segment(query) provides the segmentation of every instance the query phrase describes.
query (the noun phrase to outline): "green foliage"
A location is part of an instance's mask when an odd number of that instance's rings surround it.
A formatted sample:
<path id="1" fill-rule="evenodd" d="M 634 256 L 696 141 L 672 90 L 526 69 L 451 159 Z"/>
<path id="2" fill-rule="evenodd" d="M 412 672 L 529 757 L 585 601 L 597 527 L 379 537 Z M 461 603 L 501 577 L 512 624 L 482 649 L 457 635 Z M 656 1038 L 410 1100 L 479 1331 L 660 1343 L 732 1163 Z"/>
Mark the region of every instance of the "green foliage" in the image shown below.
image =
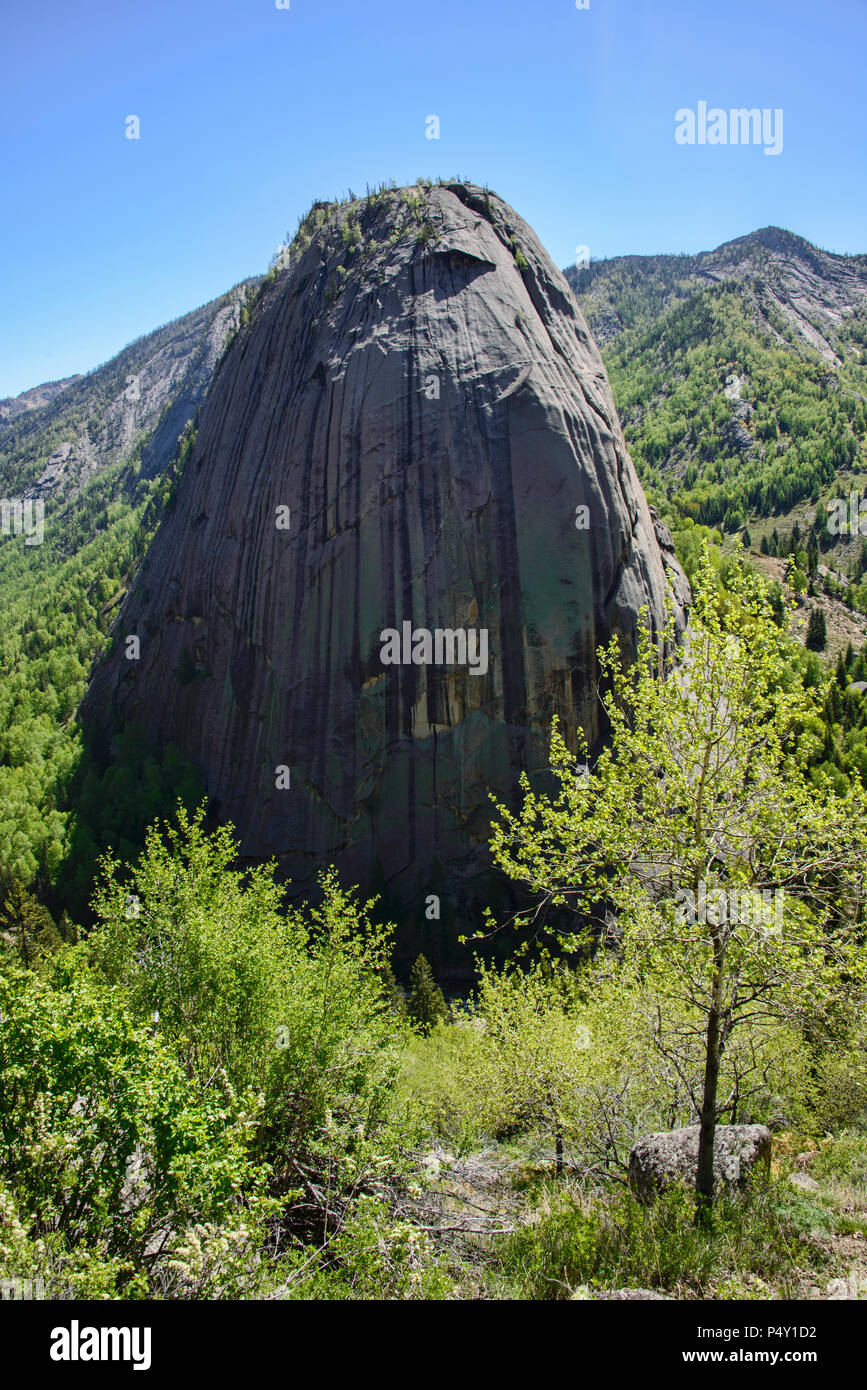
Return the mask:
<path id="1" fill-rule="evenodd" d="M 773 298 L 761 278 L 764 249 L 753 247 L 753 274 L 708 286 L 700 257 L 625 258 L 568 272 L 592 329 L 618 327 L 604 354 L 626 439 L 644 484 L 666 489 L 674 513 L 735 533 L 748 513 L 763 517 L 816 497 L 856 464 L 867 443 L 866 372 L 844 325 L 837 330 L 825 319 L 821 326 L 845 364 L 829 376 L 828 363 L 808 344 L 785 338 Z M 746 405 L 747 440 L 732 428 L 732 405 L 725 388 L 734 375 L 740 379 L 740 398 Z"/>
<path id="2" fill-rule="evenodd" d="M 805 775 L 807 760 L 817 750 L 818 694 L 791 675 L 788 638 L 775 625 L 763 584 L 757 577 L 735 568 L 722 595 L 707 555 L 695 587 L 690 642 L 675 652 L 667 633 L 671 670 L 665 671 L 663 639 L 641 627 L 635 664 L 623 664 L 618 638 L 599 651 L 611 737 L 589 778 L 576 776 L 575 759 L 555 727 L 550 762 L 559 788 L 553 797 L 536 794 L 522 776 L 523 802 L 517 815 L 501 805 L 492 840 L 494 859 L 509 877 L 530 888 L 534 906 L 516 920 L 529 924 L 551 907 L 576 914 L 576 930 L 556 933 L 560 947 L 571 954 L 587 950 L 594 922 L 621 961 L 625 977 L 650 981 L 656 993 L 681 1005 L 659 1037 L 661 1051 L 682 1069 L 698 1045 L 704 1049 L 702 1093 L 691 1096 L 702 1125 L 698 1178 L 700 1200 L 710 1202 L 712 1135 L 720 1111 L 719 1086 L 722 1059 L 734 1035 L 758 1016 L 769 1031 L 800 1026 L 806 1037 L 844 1038 L 863 997 L 864 960 L 859 927 L 867 821 L 863 794 L 836 792 Z M 746 1050 L 739 1085 L 763 1070 L 759 1055 Z M 763 905 L 764 894 L 774 894 L 772 916 Z"/>
<path id="3" fill-rule="evenodd" d="M 827 642 L 826 621 L 823 609 L 814 606 L 810 612 L 808 627 L 805 641 L 807 646 L 811 651 L 820 652 L 824 650 Z"/>
<path id="4" fill-rule="evenodd" d="M 684 1188 L 674 1188 L 646 1207 L 625 1190 L 594 1204 L 577 1191 L 542 1190 L 535 1219 L 505 1241 L 502 1257 L 506 1274 L 514 1283 L 518 1297 L 549 1300 L 590 1296 L 590 1290 L 625 1287 L 663 1289 L 680 1297 L 734 1296 L 759 1298 L 772 1296 L 767 1282 L 772 1279 L 793 1297 L 800 1261 L 816 1254 L 773 1193 L 758 1192 L 749 1197 L 732 1196 L 720 1200 L 713 1232 L 708 1233 L 694 1226 L 691 1196 Z"/>
<path id="5" fill-rule="evenodd" d="M 97 763 L 87 751 L 75 715 L 85 691 L 91 665 L 100 655 L 126 589 L 173 494 L 174 486 L 192 451 L 196 428 L 191 423 L 179 439 L 176 460 L 157 481 L 138 480 L 128 458 L 105 467 L 72 501 L 47 511 L 43 545 L 26 549 L 17 543 L 0 545 L 0 589 L 5 603 L 0 645 L 0 877 L 19 880 L 46 899 L 55 893 L 80 916 L 89 895 L 96 854 L 112 843 L 137 851 L 147 819 L 168 809 L 179 793 L 189 796 L 191 776 L 172 752 L 163 771 L 170 797 L 155 802 L 150 768 L 136 796 L 121 791 L 121 802 L 129 815 L 107 804 L 107 797 L 121 789 L 110 781 L 94 796 Z M 76 779 L 87 782 L 83 807 L 70 814 Z M 144 767 L 126 767 L 127 780 Z"/>
<path id="6" fill-rule="evenodd" d="M 287 909 L 268 865 L 244 873 L 235 867 L 237 847 L 228 828 L 207 835 L 201 812 L 191 817 L 179 806 L 176 825 L 149 830 L 144 853 L 130 872 L 109 855 L 94 903 L 98 927 L 84 943 L 57 951 L 43 980 L 19 967 L 0 978 L 0 1199 L 10 1212 L 6 1270 L 34 1265 L 54 1293 L 73 1288 L 100 1296 L 249 1297 L 319 1263 L 319 1249 L 340 1249 L 345 1226 L 364 1216 L 359 1204 L 397 1177 L 413 1132 L 395 1085 L 405 1033 L 385 981 L 392 936 L 326 871 L 319 905 Z M 409 1243 L 405 1263 L 407 1296 L 418 1271 Z M 396 1252 L 400 1234 L 392 1230 L 386 1241 Z M 266 1239 L 276 1259 L 261 1261 Z"/>
<path id="7" fill-rule="evenodd" d="M 487 1101 L 476 1086 L 468 1086 L 469 1078 L 475 1078 L 482 1051 L 481 1031 L 468 1016 L 456 1024 L 437 1023 L 426 1035 L 416 1035 L 407 1046 L 402 1061 L 401 1085 L 406 1100 L 415 1107 L 423 1126 L 433 1138 L 446 1140 L 463 1153 L 487 1139 L 492 1131 Z"/>
<path id="8" fill-rule="evenodd" d="M 297 1265 L 285 1281 L 285 1296 L 290 1300 L 319 1301 L 375 1300 L 390 1299 L 409 1301 L 451 1298 L 457 1293 L 448 1258 L 434 1243 L 430 1236 L 410 1221 L 396 1221 L 387 1204 L 372 1197 L 358 1204 L 336 1238 L 311 1262 L 309 1255 L 296 1257 Z"/>
<path id="9" fill-rule="evenodd" d="M 835 680 L 830 683 L 822 682 L 824 696 L 821 716 L 815 727 L 821 741 L 810 758 L 810 775 L 817 783 L 830 784 L 841 795 L 847 788 L 867 784 L 867 701 L 862 694 L 850 687 L 856 683 L 867 679 L 867 659 L 863 651 L 855 653 L 851 647 L 838 658 Z"/>
<path id="10" fill-rule="evenodd" d="M 820 1147 L 811 1166 L 811 1172 L 815 1177 L 832 1179 L 862 1188 L 867 1188 L 867 1135 L 862 1130 L 846 1129 L 836 1136 L 824 1142 Z"/>
<path id="11" fill-rule="evenodd" d="M 405 995 L 396 978 L 392 965 L 389 960 L 382 968 L 381 976 L 389 1004 L 392 1010 L 401 1018 L 407 1018 L 407 1003 Z"/>
<path id="12" fill-rule="evenodd" d="M 436 984 L 429 963 L 424 955 L 419 955 L 413 965 L 410 977 L 410 991 L 407 1007 L 408 1015 L 424 1033 L 439 1021 L 447 1017 L 448 1011 L 444 996 Z"/>
<path id="13" fill-rule="evenodd" d="M 26 967 L 34 967 L 61 943 L 61 937 L 50 914 L 44 906 L 16 880 L 0 896 L 0 939 L 4 948 L 12 953 Z"/>
<path id="14" fill-rule="evenodd" d="M 157 754 L 148 742 L 143 726 L 133 722 L 125 725 L 112 740 L 110 761 L 104 761 L 108 749 L 86 743 L 68 796 L 73 808 L 68 818 L 65 857 L 57 876 L 57 890 L 78 918 L 86 915 L 100 855 L 109 847 L 123 862 L 131 862 L 142 851 L 147 827 L 179 800 L 188 813 L 201 802 L 204 790 L 200 774 L 169 741 Z"/>
<path id="15" fill-rule="evenodd" d="M 0 979 L 0 1185 L 16 1243 L 0 1234 L 0 1258 L 6 1272 L 25 1256 L 35 1262 L 26 1273 L 44 1278 L 49 1298 L 92 1295 L 95 1268 L 105 1264 L 108 1286 L 102 1296 L 189 1296 L 189 1274 L 181 1249 L 203 1227 L 218 1225 L 245 1256 L 263 1235 L 263 1222 L 274 1207 L 264 1199 L 261 1174 L 250 1161 L 249 1145 L 255 1126 L 255 1098 L 240 1099 L 223 1078 L 194 1088 L 153 1027 L 132 1019 L 123 995 L 100 984 L 88 971 L 81 971 L 67 988 L 55 990 L 28 974 Z M 212 1262 L 208 1278 L 199 1270 L 198 1296 L 224 1296 L 237 1291 L 234 1274 Z"/>
<path id="16" fill-rule="evenodd" d="M 228 827 L 206 834 L 202 810 L 192 818 L 179 806 L 176 825 L 148 831 L 144 855 L 129 874 L 110 857 L 94 904 L 100 927 L 88 943 L 95 966 L 114 986 L 123 987 L 132 1016 L 143 1021 L 158 1013 L 160 1028 L 188 1077 L 201 1085 L 221 1073 L 235 1089 L 254 1088 L 263 1096 L 257 1151 L 274 1166 L 279 1189 L 330 1187 L 332 1207 L 337 1208 L 346 1194 L 363 1188 L 374 1168 L 393 1164 L 402 1121 L 393 1102 L 404 1033 L 384 977 L 391 947 L 391 928 L 378 925 L 329 870 L 320 877 L 321 903 L 318 907 L 286 908 L 269 864 L 245 872 L 234 867 L 238 848 Z"/>
<path id="17" fill-rule="evenodd" d="M 433 1135 L 461 1151 L 517 1135 L 534 1160 L 606 1183 L 625 1179 L 631 1146 L 646 1133 L 697 1123 L 705 1061 L 701 1013 L 660 990 L 656 978 L 648 979 L 640 961 L 619 962 L 602 951 L 579 970 L 544 962 L 526 968 L 482 969 L 478 995 L 459 1027 L 438 1028 L 411 1050 L 405 1063 L 405 1080 Z M 719 1120 L 757 1123 L 773 1121 L 782 1110 L 808 1122 L 814 1113 L 816 1055 L 797 1028 L 770 1028 L 754 1019 L 732 1034 L 722 1056 L 720 1088 L 726 1099 Z"/>

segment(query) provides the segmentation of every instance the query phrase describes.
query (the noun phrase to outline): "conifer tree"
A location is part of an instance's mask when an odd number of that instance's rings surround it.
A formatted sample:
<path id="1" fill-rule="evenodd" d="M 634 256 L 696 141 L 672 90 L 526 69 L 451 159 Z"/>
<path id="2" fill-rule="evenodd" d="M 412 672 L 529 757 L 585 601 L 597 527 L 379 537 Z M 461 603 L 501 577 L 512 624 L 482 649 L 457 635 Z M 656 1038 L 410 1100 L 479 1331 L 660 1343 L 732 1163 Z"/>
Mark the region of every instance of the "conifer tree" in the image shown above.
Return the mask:
<path id="1" fill-rule="evenodd" d="M 387 992 L 391 1009 L 401 1017 L 405 1017 L 407 1013 L 407 1005 L 404 992 L 397 980 L 392 966 L 389 962 L 384 965 L 381 973 Z"/>
<path id="2" fill-rule="evenodd" d="M 430 965 L 425 956 L 420 953 L 412 968 L 410 978 L 410 994 L 408 1004 L 408 1013 L 425 1034 L 438 1021 L 447 1017 L 448 1011 L 444 995 L 436 984 Z"/>
<path id="3" fill-rule="evenodd" d="M 30 967 L 61 943 L 61 937 L 49 912 L 18 880 L 13 880 L 0 899 L 0 934 L 6 945 L 18 955 L 24 965 Z"/>
<path id="4" fill-rule="evenodd" d="M 818 652 L 824 650 L 827 642 L 825 611 L 818 607 L 813 607 L 810 613 L 806 641 L 806 645 L 810 650 Z"/>

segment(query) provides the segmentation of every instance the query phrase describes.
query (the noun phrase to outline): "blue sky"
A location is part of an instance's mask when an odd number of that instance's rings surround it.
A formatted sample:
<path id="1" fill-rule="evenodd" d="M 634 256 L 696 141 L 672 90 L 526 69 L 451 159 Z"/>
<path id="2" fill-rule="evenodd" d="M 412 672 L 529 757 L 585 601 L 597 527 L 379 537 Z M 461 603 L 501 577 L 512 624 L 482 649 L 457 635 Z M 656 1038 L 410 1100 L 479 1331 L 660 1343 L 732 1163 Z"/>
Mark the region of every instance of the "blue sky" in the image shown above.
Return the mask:
<path id="1" fill-rule="evenodd" d="M 6 0 L 0 115 L 0 304 L 0 396 L 98 365 L 136 337 L 264 269 L 275 247 L 312 202 L 387 180 L 458 174 L 493 187 L 532 223 L 559 266 L 574 261 L 576 245 L 587 245 L 593 255 L 708 249 L 766 224 L 782 225 L 834 251 L 867 252 L 867 117 L 863 109 L 867 0 L 591 0 L 588 10 L 566 0 L 297 0 L 281 11 L 273 0 L 150 0 L 146 3 Z M 782 153 L 767 157 L 762 147 L 676 144 L 675 111 L 699 104 L 784 110 Z M 427 116 L 440 117 L 440 140 L 426 139 Z M 129 115 L 140 118 L 140 140 L 124 136 Z"/>

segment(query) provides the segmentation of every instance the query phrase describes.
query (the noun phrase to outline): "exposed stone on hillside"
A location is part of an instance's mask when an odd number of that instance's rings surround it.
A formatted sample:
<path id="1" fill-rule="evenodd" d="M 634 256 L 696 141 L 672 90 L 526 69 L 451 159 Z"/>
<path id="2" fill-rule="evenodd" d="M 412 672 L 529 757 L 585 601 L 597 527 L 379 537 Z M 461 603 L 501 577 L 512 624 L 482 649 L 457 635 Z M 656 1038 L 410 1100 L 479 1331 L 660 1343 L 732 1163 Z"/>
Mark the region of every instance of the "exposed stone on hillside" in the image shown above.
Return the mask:
<path id="1" fill-rule="evenodd" d="M 441 966 L 443 937 L 476 924 L 493 894 L 487 850 L 490 793 L 511 797 L 521 770 L 542 768 L 551 715 L 600 737 L 595 650 L 616 629 L 631 643 L 641 606 L 659 628 L 670 575 L 680 621 L 689 591 L 663 527 L 655 527 L 624 444 L 602 362 L 567 283 L 526 223 L 500 199 L 470 184 L 400 191 L 314 212 L 232 345 L 201 415 L 198 437 L 175 500 L 123 610 L 118 631 L 142 637 L 141 660 L 125 661 L 122 644 L 95 679 L 88 706 L 91 717 L 141 720 L 155 740 L 171 740 L 201 765 L 217 814 L 236 823 L 246 855 L 276 857 L 284 873 L 302 881 L 329 859 L 367 891 L 384 889 L 411 953 L 419 944 Z M 411 628 L 487 631 L 490 663 L 484 675 L 457 665 L 383 665 L 381 632 Z M 425 916 L 431 894 L 441 898 L 439 921 Z"/>
<path id="2" fill-rule="evenodd" d="M 254 287 L 243 283 L 224 296 L 135 341 L 107 363 L 87 374 L 36 388 L 9 402 L 0 402 L 0 494 L 42 498 L 54 508 L 73 501 L 92 476 L 142 447 L 141 471 L 145 477 L 155 477 L 176 454 L 178 438 L 207 393 L 226 342 L 239 325 L 243 305 Z"/>
<path id="3" fill-rule="evenodd" d="M 840 255 L 819 249 L 800 237 L 777 227 L 767 227 L 696 255 L 625 256 L 592 263 L 588 268 L 570 267 L 565 272 L 582 303 L 600 347 L 604 349 L 628 327 L 609 297 L 612 282 L 625 278 L 636 284 L 657 285 L 656 294 L 658 314 L 701 287 L 733 283 L 749 290 L 751 307 L 761 328 L 783 347 L 788 346 L 782 329 L 791 328 L 796 344 L 816 351 L 835 369 L 841 364 L 836 337 L 844 322 L 867 308 L 867 255 Z"/>
<path id="4" fill-rule="evenodd" d="M 647 1135 L 635 1144 L 630 1152 L 628 1173 L 631 1189 L 644 1201 L 677 1182 L 695 1186 L 700 1128 L 696 1125 Z M 729 1187 L 744 1186 L 758 1168 L 769 1172 L 772 1139 L 770 1130 L 765 1125 L 721 1125 L 716 1128 L 714 1143 L 714 1174 L 716 1182 Z"/>

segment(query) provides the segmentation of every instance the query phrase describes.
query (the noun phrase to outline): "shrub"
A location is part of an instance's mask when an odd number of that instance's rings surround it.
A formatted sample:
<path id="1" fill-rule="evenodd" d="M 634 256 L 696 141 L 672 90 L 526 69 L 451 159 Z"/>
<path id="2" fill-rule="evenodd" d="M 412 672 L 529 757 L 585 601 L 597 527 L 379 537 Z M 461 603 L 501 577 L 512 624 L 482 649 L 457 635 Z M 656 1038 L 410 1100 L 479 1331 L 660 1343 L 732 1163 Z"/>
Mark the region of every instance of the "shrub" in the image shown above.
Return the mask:
<path id="1" fill-rule="evenodd" d="M 849 1128 L 829 1142 L 822 1144 L 812 1164 L 811 1171 L 816 1178 L 826 1178 L 857 1187 L 867 1187 L 867 1133 Z"/>
<path id="2" fill-rule="evenodd" d="M 47 1297 L 188 1296 L 189 1282 L 181 1252 L 197 1227 L 207 1226 L 246 1258 L 264 1235 L 264 1222 L 276 1209 L 263 1194 L 266 1172 L 255 1164 L 249 1151 L 257 1120 L 255 1099 L 238 1096 L 223 1076 L 202 1087 L 192 1084 L 153 1027 L 132 1018 L 122 994 L 104 985 L 90 971 L 80 970 L 68 989 L 53 989 L 36 977 L 22 973 L 0 979 L 0 1051 L 4 1079 L 0 1094 L 0 1182 L 4 1214 L 0 1219 L 0 1265 L 17 1273 L 24 1258 L 33 1262 L 28 1274 L 45 1280 Z M 224 1288 L 216 1269 L 201 1270 L 200 1291 L 215 1297 Z"/>
<path id="3" fill-rule="evenodd" d="M 387 977 L 392 928 L 373 924 L 369 910 L 341 888 L 333 870 L 321 875 L 319 907 L 285 908 L 270 864 L 244 872 L 235 868 L 237 849 L 230 827 L 206 834 L 202 811 L 192 818 L 179 806 L 176 825 L 150 829 L 144 853 L 127 881 L 115 860 L 105 860 L 105 881 L 94 899 L 100 926 L 89 947 L 95 964 L 110 982 L 124 989 L 130 1014 L 141 1021 L 158 1014 L 160 1030 L 188 1076 L 202 1086 L 221 1073 L 235 1090 L 254 1089 L 262 1098 L 255 1153 L 273 1166 L 275 1191 L 297 1194 L 291 1220 L 305 1228 L 320 1222 L 326 1207 L 339 1214 L 342 1200 L 364 1188 L 371 1172 L 393 1162 L 403 1139 L 403 1115 L 394 1102 L 406 1027 L 392 1006 Z"/>

